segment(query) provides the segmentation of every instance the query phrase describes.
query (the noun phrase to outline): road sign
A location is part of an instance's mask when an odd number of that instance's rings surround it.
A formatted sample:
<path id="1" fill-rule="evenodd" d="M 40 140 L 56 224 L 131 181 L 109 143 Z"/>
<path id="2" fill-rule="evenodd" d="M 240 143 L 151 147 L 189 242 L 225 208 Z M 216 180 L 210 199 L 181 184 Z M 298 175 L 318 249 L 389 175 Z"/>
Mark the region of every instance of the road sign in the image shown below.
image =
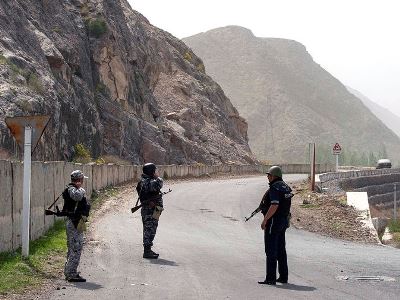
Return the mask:
<path id="1" fill-rule="evenodd" d="M 26 116 L 22 117 L 9 117 L 5 119 L 5 121 L 12 134 L 15 138 L 19 146 L 24 149 L 23 180 L 23 200 L 21 233 L 22 243 L 22 256 L 27 257 L 29 256 L 29 246 L 30 224 L 30 204 L 31 182 L 31 155 L 34 151 L 38 142 L 50 120 L 50 116 Z"/>
<path id="2" fill-rule="evenodd" d="M 31 143 L 32 147 L 32 153 L 33 153 L 50 119 L 50 116 L 25 116 L 21 117 L 8 117 L 4 119 L 7 125 L 18 144 L 21 149 L 24 149 L 24 139 L 25 127 L 31 127 L 32 129 L 31 135 L 32 139 Z"/>
<path id="3" fill-rule="evenodd" d="M 337 143 L 333 146 L 333 155 L 340 155 L 342 150 L 340 145 Z"/>

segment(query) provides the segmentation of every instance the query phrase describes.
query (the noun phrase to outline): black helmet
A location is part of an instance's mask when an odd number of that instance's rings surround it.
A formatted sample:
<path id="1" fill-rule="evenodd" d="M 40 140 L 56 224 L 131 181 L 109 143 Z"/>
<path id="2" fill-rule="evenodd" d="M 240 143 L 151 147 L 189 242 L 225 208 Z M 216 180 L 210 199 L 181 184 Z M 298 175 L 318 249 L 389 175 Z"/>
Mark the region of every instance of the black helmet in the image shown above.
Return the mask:
<path id="1" fill-rule="evenodd" d="M 276 177 L 282 178 L 282 171 L 280 167 L 278 166 L 273 166 L 267 171 L 269 172 L 265 173 Z"/>
<path id="2" fill-rule="evenodd" d="M 149 176 L 153 176 L 156 170 L 157 169 L 155 164 L 151 163 L 146 163 L 143 167 L 143 173 Z"/>

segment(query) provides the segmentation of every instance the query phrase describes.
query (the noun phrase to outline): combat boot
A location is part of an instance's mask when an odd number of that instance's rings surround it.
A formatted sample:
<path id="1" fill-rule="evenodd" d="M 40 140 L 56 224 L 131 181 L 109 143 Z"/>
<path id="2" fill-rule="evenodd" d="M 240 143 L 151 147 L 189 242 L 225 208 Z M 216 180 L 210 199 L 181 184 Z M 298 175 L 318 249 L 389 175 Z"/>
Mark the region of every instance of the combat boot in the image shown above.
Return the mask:
<path id="1" fill-rule="evenodd" d="M 144 249 L 143 258 L 152 259 L 157 259 L 159 256 L 160 255 L 156 253 L 151 250 L 151 246 L 144 246 Z"/>
<path id="2" fill-rule="evenodd" d="M 67 281 L 70 282 L 86 282 L 86 279 L 80 276 L 79 272 L 78 274 L 75 275 L 75 276 L 67 278 Z"/>
<path id="3" fill-rule="evenodd" d="M 288 280 L 284 278 L 279 277 L 276 281 L 277 282 L 284 284 L 288 283 Z"/>

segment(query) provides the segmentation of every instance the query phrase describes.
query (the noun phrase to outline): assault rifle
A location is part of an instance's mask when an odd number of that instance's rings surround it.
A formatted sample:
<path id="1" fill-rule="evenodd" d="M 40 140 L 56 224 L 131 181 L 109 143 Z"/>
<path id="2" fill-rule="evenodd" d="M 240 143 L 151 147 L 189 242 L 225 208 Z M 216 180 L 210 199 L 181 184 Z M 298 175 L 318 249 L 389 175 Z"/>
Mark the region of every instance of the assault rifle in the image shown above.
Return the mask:
<path id="1" fill-rule="evenodd" d="M 245 217 L 245 222 L 247 222 L 249 220 L 255 215 L 261 211 L 261 206 L 260 206 L 255 210 L 253 211 L 249 217 Z"/>
<path id="2" fill-rule="evenodd" d="M 53 210 L 47 209 L 45 211 L 45 215 L 54 215 L 58 217 L 69 216 L 69 214 L 65 212 L 59 210 L 58 206 L 56 206 L 56 211 L 51 211 Z"/>
<path id="3" fill-rule="evenodd" d="M 68 215 L 64 212 L 60 211 L 58 206 L 55 206 L 56 211 L 51 210 L 51 209 L 59 199 L 61 197 L 62 193 L 55 199 L 55 201 L 47 208 L 49 209 L 45 209 L 45 215 L 54 215 L 58 217 L 66 216 Z"/>
<path id="4" fill-rule="evenodd" d="M 170 189 L 166 192 L 162 192 L 159 194 L 144 201 L 139 205 L 138 206 L 138 201 L 135 206 L 136 207 L 131 208 L 131 212 L 134 213 L 144 205 L 148 204 L 153 201 L 158 199 L 161 196 L 169 193 L 173 191 Z"/>
<path id="5" fill-rule="evenodd" d="M 255 215 L 262 210 L 261 206 L 260 206 L 255 210 L 253 211 L 249 217 L 245 217 L 245 222 L 247 222 L 249 220 Z M 291 227 L 290 226 L 290 222 L 291 218 L 292 217 L 290 211 L 287 217 L 287 223 L 288 221 L 287 228 Z"/>

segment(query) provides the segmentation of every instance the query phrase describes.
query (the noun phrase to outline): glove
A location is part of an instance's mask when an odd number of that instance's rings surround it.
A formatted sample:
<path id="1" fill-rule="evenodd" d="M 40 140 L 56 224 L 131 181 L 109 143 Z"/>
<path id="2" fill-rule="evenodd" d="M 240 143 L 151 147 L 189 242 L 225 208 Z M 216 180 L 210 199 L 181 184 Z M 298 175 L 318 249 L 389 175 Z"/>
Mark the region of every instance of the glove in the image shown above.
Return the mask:
<path id="1" fill-rule="evenodd" d="M 86 231 L 86 224 L 84 220 L 83 219 L 82 217 L 79 221 L 79 222 L 77 226 L 77 231 L 80 233 L 82 233 Z"/>
<path id="2" fill-rule="evenodd" d="M 154 219 L 159 220 L 160 217 L 162 212 L 164 209 L 163 207 L 159 206 L 155 206 L 155 209 L 152 216 Z"/>

